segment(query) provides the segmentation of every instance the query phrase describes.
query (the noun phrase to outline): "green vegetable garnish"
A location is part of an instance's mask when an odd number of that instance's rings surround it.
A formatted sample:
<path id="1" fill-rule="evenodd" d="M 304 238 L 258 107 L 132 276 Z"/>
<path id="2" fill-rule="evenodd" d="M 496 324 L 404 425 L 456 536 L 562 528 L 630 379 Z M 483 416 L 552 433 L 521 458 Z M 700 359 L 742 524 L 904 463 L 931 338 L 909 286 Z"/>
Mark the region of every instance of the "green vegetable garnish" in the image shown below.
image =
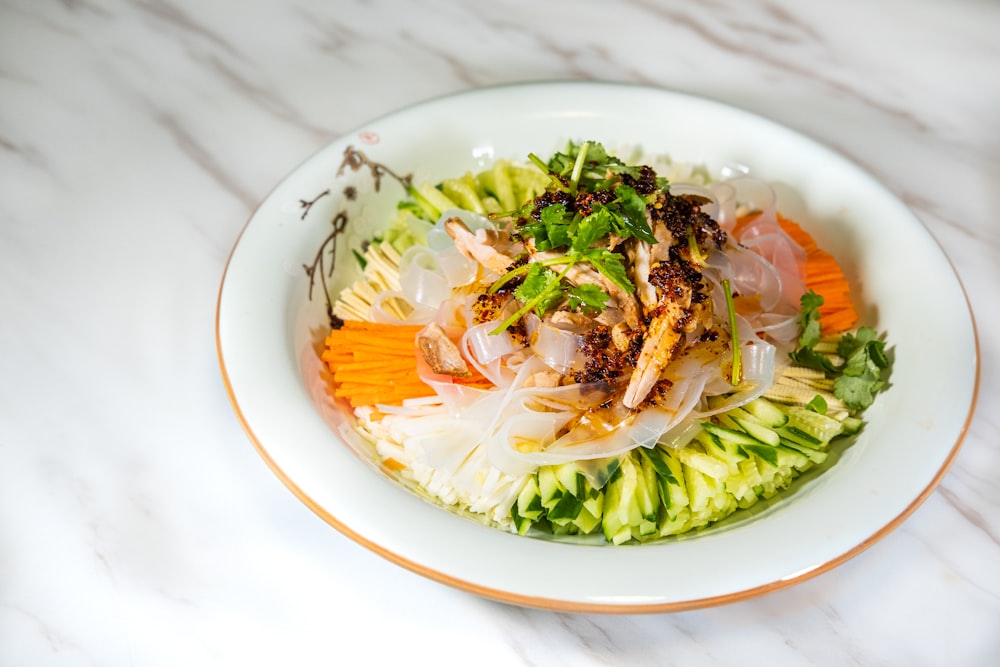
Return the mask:
<path id="1" fill-rule="evenodd" d="M 590 145 L 589 142 L 585 142 L 580 145 L 574 164 L 573 171 L 570 180 L 569 188 L 571 192 L 576 192 L 578 188 L 584 165 L 586 161 L 586 156 Z"/>
<path id="2" fill-rule="evenodd" d="M 583 284 L 572 288 L 568 292 L 568 307 L 572 310 L 582 312 L 589 315 L 594 315 L 604 310 L 607 302 L 610 297 L 597 285 Z"/>
<path id="3" fill-rule="evenodd" d="M 521 308 L 490 333 L 498 334 L 513 324 L 533 309 L 540 318 L 545 312 L 563 300 L 565 296 L 561 280 L 572 265 L 568 265 L 558 274 L 540 264 L 536 263 L 530 266 L 521 285 L 515 290 L 514 295 L 523 304 Z"/>
<path id="4" fill-rule="evenodd" d="M 882 376 L 891 373 L 891 362 L 885 352 L 885 342 L 879 339 L 876 331 L 870 327 L 860 327 L 856 334 L 846 333 L 837 341 L 836 352 L 843 361 L 837 366 L 830 357 L 813 349 L 822 337 L 819 308 L 824 302 L 823 297 L 810 290 L 800 300 L 801 310 L 799 321 L 802 327 L 798 348 L 789 356 L 799 365 L 822 371 L 834 379 L 833 394 L 852 410 L 864 410 L 873 403 L 874 395 L 886 384 Z"/>
<path id="5" fill-rule="evenodd" d="M 721 280 L 727 306 L 731 334 L 732 356 L 732 364 L 730 382 L 733 386 L 739 385 L 742 379 L 742 364 L 741 351 L 739 341 L 735 305 L 731 288 L 730 280 Z"/>
<path id="6" fill-rule="evenodd" d="M 615 211 L 617 219 L 620 219 L 622 227 L 629 232 L 628 236 L 634 236 L 650 244 L 655 244 L 657 240 L 653 234 L 646 219 L 646 201 L 631 187 L 624 184 L 615 188 L 616 200 L 608 206 L 614 207 L 617 202 L 619 210 Z"/>
<path id="7" fill-rule="evenodd" d="M 687 238 L 689 253 L 692 262 L 697 265 L 702 266 L 705 264 L 705 258 L 698 244 L 694 228 L 690 226 L 687 229 Z"/>
<path id="8" fill-rule="evenodd" d="M 875 395 L 884 385 L 882 378 L 882 371 L 889 368 L 890 364 L 884 349 L 884 341 L 878 340 L 876 331 L 869 327 L 860 327 L 855 335 L 846 332 L 838 344 L 838 353 L 845 361 L 841 368 L 842 375 L 834 380 L 834 394 L 850 407 L 857 409 L 865 409 L 872 404 Z"/>
<path id="9" fill-rule="evenodd" d="M 824 303 L 823 297 L 810 290 L 800 298 L 801 309 L 798 319 L 801 326 L 801 333 L 799 339 L 799 347 L 811 348 L 821 339 L 821 333 L 820 316 L 818 310 Z"/>
<path id="10" fill-rule="evenodd" d="M 807 409 L 822 415 L 826 414 L 828 410 L 828 404 L 821 394 L 816 394 L 805 406 Z"/>
<path id="11" fill-rule="evenodd" d="M 532 162 L 546 173 L 550 180 L 547 193 L 556 193 L 571 205 L 550 199 L 543 206 L 533 201 L 521 208 L 516 231 L 523 238 L 532 240 L 535 251 L 564 253 L 559 257 L 551 257 L 512 269 L 495 281 L 489 291 L 494 292 L 515 278 L 523 277 L 523 282 L 514 295 L 522 303 L 521 314 L 534 310 L 540 315 L 568 298 L 571 309 L 585 308 L 588 312 L 602 311 L 610 297 L 598 286 L 569 288 L 561 279 L 574 264 L 587 264 L 616 286 L 629 293 L 635 290 L 620 255 L 608 249 L 606 241 L 612 234 L 622 240 L 635 237 L 649 243 L 657 243 L 646 219 L 647 199 L 622 180 L 623 174 L 637 180 L 642 174 L 642 167 L 630 167 L 608 153 L 599 142 L 585 142 L 579 145 L 571 144 L 564 153 L 556 153 L 547 164 L 536 156 L 528 155 Z M 531 268 L 537 263 L 543 266 L 566 265 L 556 280 L 551 277 L 557 274 Z M 499 333 L 518 320 L 513 315 L 492 333 Z M 659 193 L 667 186 L 665 179 L 657 178 L 655 182 Z M 541 277 L 551 275 L 543 283 Z"/>

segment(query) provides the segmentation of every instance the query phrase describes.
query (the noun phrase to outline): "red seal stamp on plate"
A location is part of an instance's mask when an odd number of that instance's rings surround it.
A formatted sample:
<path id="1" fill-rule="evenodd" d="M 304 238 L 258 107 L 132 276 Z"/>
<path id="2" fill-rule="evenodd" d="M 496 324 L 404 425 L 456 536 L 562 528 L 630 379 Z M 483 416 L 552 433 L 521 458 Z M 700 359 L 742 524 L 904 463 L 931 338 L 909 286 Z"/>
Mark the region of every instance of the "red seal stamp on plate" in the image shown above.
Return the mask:
<path id="1" fill-rule="evenodd" d="M 380 138 L 378 134 L 374 132 L 363 132 L 359 134 L 359 138 L 361 142 L 367 145 L 374 145 L 380 143 Z"/>

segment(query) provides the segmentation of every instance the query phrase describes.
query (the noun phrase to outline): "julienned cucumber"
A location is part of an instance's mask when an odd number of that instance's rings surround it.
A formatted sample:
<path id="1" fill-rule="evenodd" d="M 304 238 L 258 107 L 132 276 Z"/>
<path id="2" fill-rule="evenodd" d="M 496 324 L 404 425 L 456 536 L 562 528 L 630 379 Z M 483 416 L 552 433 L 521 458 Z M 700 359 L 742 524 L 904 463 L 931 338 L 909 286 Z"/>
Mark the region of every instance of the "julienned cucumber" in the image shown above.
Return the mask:
<path id="1" fill-rule="evenodd" d="M 741 408 L 732 410 L 703 425 L 689 445 L 676 449 L 661 445 L 651 448 L 639 448 L 619 457 L 540 467 L 529 479 L 510 510 L 518 533 L 524 534 L 533 529 L 556 534 L 601 534 L 610 543 L 643 542 L 700 528 L 769 497 L 788 486 L 798 474 L 826 460 L 829 443 L 839 435 L 856 433 L 862 423 L 855 417 L 834 418 L 797 406 L 780 405 L 760 398 Z"/>
<path id="2" fill-rule="evenodd" d="M 510 213 L 524 203 L 543 193 L 548 182 L 548 176 L 534 168 L 513 164 L 508 161 L 498 160 L 492 168 L 475 175 L 468 173 L 458 178 L 446 179 L 436 186 L 424 183 L 412 187 L 409 193 L 418 206 L 417 215 L 434 223 L 444 211 L 457 208 L 475 212 L 481 215 Z"/>

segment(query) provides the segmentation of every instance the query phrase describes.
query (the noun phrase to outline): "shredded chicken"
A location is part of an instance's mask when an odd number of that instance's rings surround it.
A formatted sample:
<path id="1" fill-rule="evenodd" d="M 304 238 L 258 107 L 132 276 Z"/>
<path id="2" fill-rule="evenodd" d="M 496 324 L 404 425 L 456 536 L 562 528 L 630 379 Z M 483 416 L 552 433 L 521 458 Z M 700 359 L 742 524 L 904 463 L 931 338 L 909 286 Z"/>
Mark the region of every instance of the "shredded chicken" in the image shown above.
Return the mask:
<path id="1" fill-rule="evenodd" d="M 701 273 L 701 259 L 713 244 L 722 249 L 727 236 L 710 217 L 699 209 L 704 202 L 697 197 L 675 196 L 659 191 L 648 202 L 645 213 L 652 237 L 643 238 L 610 233 L 592 247 L 601 247 L 618 255 L 635 290 L 627 290 L 585 261 L 578 261 L 560 269 L 561 279 L 571 286 L 598 286 L 609 298 L 599 312 L 571 311 L 562 304 L 546 316 L 551 323 L 572 329 L 583 336 L 584 371 L 576 370 L 571 377 L 577 382 L 610 381 L 621 387 L 620 404 L 627 410 L 640 410 L 645 401 L 655 401 L 654 389 L 668 367 L 701 332 L 712 326 L 712 309 L 708 286 Z M 553 250 L 536 250 L 534 237 L 519 238 L 516 219 L 507 220 L 503 228 L 473 232 L 456 216 L 445 221 L 445 228 L 459 250 L 491 273 L 502 275 L 527 261 L 561 268 L 563 253 Z M 610 201 L 603 195 L 572 195 L 558 191 L 545 193 L 534 201 L 538 212 L 554 203 L 574 207 L 579 215 L 588 215 L 594 205 Z M 483 320 L 494 318 L 510 299 L 518 283 L 516 279 L 502 292 L 485 292 L 477 302 Z M 434 333 L 432 352 L 424 352 L 428 362 L 446 368 L 451 352 L 446 335 Z M 654 181 L 634 182 L 637 189 L 652 194 Z M 551 383 L 557 380 L 547 376 L 533 381 Z"/>
<path id="2" fill-rule="evenodd" d="M 455 343 L 451 341 L 442 327 L 435 323 L 430 323 L 416 335 L 416 343 L 424 359 L 433 372 L 458 378 L 468 378 L 473 375 Z"/>
<path id="3" fill-rule="evenodd" d="M 478 262 L 489 270 L 499 273 L 506 271 L 513 263 L 513 259 L 496 248 L 495 243 L 498 237 L 495 231 L 480 230 L 476 233 L 472 232 L 464 222 L 458 217 L 453 217 L 445 221 L 445 230 L 454 241 L 457 248 L 466 256 Z"/>

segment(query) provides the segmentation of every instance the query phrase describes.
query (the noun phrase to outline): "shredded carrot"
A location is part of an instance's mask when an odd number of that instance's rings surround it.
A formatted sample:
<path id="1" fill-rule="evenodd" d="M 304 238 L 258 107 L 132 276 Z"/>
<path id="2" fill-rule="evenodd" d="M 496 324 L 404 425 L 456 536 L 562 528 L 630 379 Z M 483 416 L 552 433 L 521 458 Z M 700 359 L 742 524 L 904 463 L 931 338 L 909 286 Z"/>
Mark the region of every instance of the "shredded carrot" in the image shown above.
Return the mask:
<path id="1" fill-rule="evenodd" d="M 850 296 L 850 286 L 839 264 L 833 256 L 818 246 L 813 238 L 795 222 L 778 214 L 777 219 L 779 224 L 786 233 L 802 246 L 806 253 L 805 282 L 807 289 L 811 289 L 824 298 L 824 303 L 819 309 L 823 331 L 827 335 L 839 333 L 853 329 L 857 324 L 859 318 Z"/>
<path id="2" fill-rule="evenodd" d="M 405 399 L 432 395 L 435 391 L 420 379 L 417 371 L 419 362 L 415 339 L 422 327 L 346 320 L 341 328 L 331 330 L 325 341 L 326 347 L 321 356 L 332 374 L 331 392 L 335 397 L 348 399 L 352 407 L 377 404 L 399 405 Z M 455 381 L 481 387 L 490 385 L 481 375 L 473 372 L 473 378 Z"/>
<path id="3" fill-rule="evenodd" d="M 858 315 L 850 297 L 850 287 L 841 267 L 833 256 L 818 246 L 813 238 L 794 221 L 778 214 L 777 219 L 781 228 L 806 251 L 805 276 L 805 287 L 824 297 L 824 304 L 819 309 L 823 333 L 827 335 L 840 333 L 853 329 L 858 323 Z M 752 213 L 739 219 L 734 230 L 736 234 L 748 223 L 758 216 Z"/>

